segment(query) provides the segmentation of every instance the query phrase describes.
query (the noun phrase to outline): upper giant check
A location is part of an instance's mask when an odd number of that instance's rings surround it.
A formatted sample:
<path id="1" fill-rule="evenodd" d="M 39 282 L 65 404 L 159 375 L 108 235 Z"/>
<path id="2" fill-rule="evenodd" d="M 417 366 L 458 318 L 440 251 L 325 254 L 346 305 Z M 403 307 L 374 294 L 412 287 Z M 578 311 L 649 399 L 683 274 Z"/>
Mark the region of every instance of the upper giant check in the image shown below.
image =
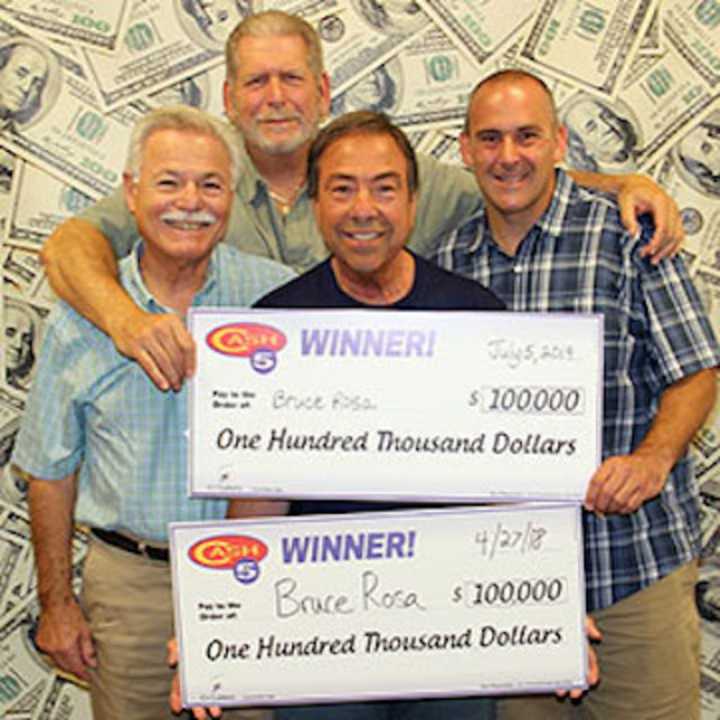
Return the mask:
<path id="1" fill-rule="evenodd" d="M 600 423 L 602 319 L 598 316 L 474 312 L 266 311 L 196 309 L 188 320 L 198 348 L 198 369 L 190 389 L 190 492 L 197 495 L 471 500 L 525 498 L 581 499 L 600 456 Z"/>
<path id="2" fill-rule="evenodd" d="M 492 694 L 502 691 L 534 691 L 585 686 L 584 606 L 581 517 L 578 505 L 522 505 L 425 511 L 312 516 L 229 522 L 170 524 L 176 626 L 181 654 L 180 670 L 184 701 L 189 704 L 245 705 L 329 702 L 337 698 L 358 701 L 386 698 Z"/>

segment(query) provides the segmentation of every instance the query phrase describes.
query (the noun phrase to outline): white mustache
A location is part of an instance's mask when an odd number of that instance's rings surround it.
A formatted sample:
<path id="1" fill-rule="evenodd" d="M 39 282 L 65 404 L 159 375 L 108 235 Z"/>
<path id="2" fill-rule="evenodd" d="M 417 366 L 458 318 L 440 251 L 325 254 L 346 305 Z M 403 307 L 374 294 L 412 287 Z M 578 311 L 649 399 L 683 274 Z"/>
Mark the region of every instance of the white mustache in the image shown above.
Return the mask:
<path id="1" fill-rule="evenodd" d="M 206 210 L 190 211 L 173 210 L 165 213 L 161 216 L 161 220 L 165 222 L 189 223 L 200 224 L 212 224 L 217 221 L 217 217 L 212 213 Z"/>

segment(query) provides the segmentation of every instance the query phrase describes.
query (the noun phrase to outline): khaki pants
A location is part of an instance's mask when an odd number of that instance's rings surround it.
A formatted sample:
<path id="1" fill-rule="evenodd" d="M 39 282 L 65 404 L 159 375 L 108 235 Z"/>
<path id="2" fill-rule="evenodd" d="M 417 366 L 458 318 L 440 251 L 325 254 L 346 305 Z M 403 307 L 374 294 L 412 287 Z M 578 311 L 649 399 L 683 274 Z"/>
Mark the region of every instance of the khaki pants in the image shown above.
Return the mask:
<path id="1" fill-rule="evenodd" d="M 697 563 L 691 562 L 651 586 L 605 609 L 592 614 L 603 635 L 603 641 L 595 646 L 600 666 L 600 684 L 588 692 L 579 704 L 542 695 L 503 699 L 500 704 L 499 718 L 505 720 L 700 720 L 699 622 L 694 597 L 694 586 L 697 580 Z"/>
<path id="2" fill-rule="evenodd" d="M 168 563 L 150 560 L 110 546 L 92 537 L 84 569 L 82 602 L 93 634 L 99 666 L 93 671 L 90 686 L 94 720 L 159 720 L 175 718 L 167 704 L 173 672 L 166 665 L 166 642 L 174 633 L 173 626 L 170 567 Z M 257 710 L 223 712 L 225 720 L 271 720 L 272 712 Z"/>

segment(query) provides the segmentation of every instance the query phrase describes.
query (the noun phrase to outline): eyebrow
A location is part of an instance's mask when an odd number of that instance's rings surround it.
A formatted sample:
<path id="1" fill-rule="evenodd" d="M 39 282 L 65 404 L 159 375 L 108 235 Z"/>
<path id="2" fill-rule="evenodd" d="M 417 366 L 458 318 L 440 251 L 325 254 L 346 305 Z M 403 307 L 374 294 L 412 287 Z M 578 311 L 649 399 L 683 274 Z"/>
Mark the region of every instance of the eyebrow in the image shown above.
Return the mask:
<path id="1" fill-rule="evenodd" d="M 402 180 L 402 175 L 395 171 L 389 171 L 372 176 L 370 180 L 374 182 L 389 179 L 395 179 Z M 333 173 L 327 177 L 327 181 L 336 180 L 358 181 L 358 176 L 356 175 L 344 173 Z"/>

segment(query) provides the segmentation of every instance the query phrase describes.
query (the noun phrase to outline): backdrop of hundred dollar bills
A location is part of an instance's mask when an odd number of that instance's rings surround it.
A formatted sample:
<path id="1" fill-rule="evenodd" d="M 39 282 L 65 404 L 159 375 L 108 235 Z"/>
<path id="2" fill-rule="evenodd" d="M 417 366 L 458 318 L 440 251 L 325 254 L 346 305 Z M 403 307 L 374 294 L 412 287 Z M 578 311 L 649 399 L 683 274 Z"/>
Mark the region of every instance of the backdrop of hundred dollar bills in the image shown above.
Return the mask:
<path id="1" fill-rule="evenodd" d="M 337 0 L 102 0 L 0 0 L 0 218 L 2 237 L 4 343 L 0 385 L 0 716 L 17 720 L 90 718 L 87 692 L 57 676 L 34 650 L 30 638 L 38 616 L 24 487 L 10 473 L 8 461 L 23 409 L 52 296 L 37 256 L 43 241 L 56 225 L 117 185 L 132 121 L 151 106 L 182 101 L 222 115 L 223 40 L 242 15 L 274 7 L 301 15 L 314 24 L 321 36 L 333 89 L 333 114 L 363 107 L 386 111 L 407 131 L 418 149 L 451 163 L 459 163 L 457 137 L 469 90 L 483 76 L 503 67 L 524 66 L 543 76 L 553 90 L 571 138 L 567 164 L 577 168 L 647 173 L 668 189 L 682 209 L 687 237 L 683 255 L 720 334 L 720 0 Z M 696 597 L 703 620 L 703 718 L 720 718 L 720 505 L 720 407 L 693 441 L 702 493 L 703 566 Z M 21 60 L 31 80 L 23 87 L 2 70 Z M 78 531 L 73 545 L 78 582 L 86 540 Z M 202 21 L 205 5 L 214 23 Z"/>

